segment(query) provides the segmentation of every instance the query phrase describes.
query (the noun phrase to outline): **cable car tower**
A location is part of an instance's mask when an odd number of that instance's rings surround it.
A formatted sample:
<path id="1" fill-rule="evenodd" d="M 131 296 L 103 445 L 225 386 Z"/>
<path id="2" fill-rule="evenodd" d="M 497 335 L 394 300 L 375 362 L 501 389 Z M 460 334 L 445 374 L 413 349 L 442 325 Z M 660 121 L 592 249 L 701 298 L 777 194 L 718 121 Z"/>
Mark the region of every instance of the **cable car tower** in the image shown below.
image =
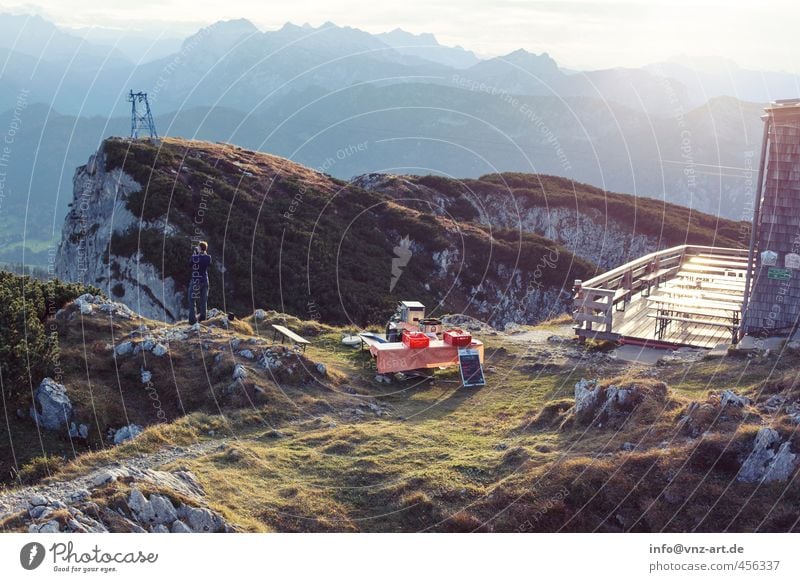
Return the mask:
<path id="1" fill-rule="evenodd" d="M 153 119 L 146 92 L 138 92 L 134 93 L 132 89 L 129 93 L 128 100 L 131 104 L 131 138 L 136 139 L 139 137 L 139 131 L 144 130 L 148 131 L 150 140 L 158 140 L 158 136 Z"/>

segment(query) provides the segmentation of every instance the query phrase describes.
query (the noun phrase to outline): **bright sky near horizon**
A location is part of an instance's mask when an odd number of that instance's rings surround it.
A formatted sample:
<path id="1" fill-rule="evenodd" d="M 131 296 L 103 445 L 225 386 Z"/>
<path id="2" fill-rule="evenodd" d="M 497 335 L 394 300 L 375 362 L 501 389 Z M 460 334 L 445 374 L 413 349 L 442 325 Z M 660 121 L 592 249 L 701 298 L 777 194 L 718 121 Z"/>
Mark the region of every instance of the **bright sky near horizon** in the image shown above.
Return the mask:
<path id="1" fill-rule="evenodd" d="M 800 72 L 796 27 L 800 17 L 800 3 L 789 0 L 414 0 L 393 1 L 379 0 L 230 0 L 212 2 L 205 0 L 38 0 L 24 2 L 0 1 L 0 11 L 37 13 L 58 24 L 71 27 L 100 26 L 146 28 L 149 23 L 161 30 L 167 22 L 170 36 L 186 36 L 198 28 L 221 19 L 246 18 L 263 30 L 278 28 L 287 21 L 317 25 L 330 21 L 376 33 L 399 27 L 414 33 L 433 32 L 442 44 L 461 45 L 483 56 L 503 55 L 520 47 L 533 52 L 548 52 L 563 66 L 587 69 L 615 66 L 637 66 L 679 55 L 724 57 L 748 68 Z"/>

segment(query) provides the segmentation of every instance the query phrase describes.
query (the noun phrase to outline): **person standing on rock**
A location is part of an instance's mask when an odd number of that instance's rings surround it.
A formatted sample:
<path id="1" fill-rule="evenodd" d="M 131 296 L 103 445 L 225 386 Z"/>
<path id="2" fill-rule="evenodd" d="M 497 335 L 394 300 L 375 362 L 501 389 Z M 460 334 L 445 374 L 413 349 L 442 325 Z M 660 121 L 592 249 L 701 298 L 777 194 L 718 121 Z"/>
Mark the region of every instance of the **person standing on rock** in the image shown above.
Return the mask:
<path id="1" fill-rule="evenodd" d="M 193 325 L 198 321 L 204 321 L 207 316 L 207 302 L 209 285 L 209 281 L 207 272 L 208 268 L 211 263 L 211 256 L 207 253 L 208 243 L 204 241 L 200 241 L 194 249 L 189 261 L 191 269 L 191 275 L 188 292 L 189 304 L 189 324 Z"/>

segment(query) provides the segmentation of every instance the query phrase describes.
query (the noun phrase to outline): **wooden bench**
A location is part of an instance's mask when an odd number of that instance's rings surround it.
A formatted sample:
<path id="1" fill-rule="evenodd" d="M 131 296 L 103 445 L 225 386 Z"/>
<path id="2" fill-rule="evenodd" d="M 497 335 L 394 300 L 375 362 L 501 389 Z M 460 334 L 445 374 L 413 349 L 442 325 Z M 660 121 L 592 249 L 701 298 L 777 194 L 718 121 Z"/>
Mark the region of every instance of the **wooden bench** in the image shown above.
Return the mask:
<path id="1" fill-rule="evenodd" d="M 727 291 L 743 296 L 745 285 L 744 281 L 731 280 L 729 281 L 720 281 L 719 278 L 709 277 L 704 279 L 696 278 L 686 278 L 680 276 L 673 280 L 674 285 L 690 289 L 694 289 L 700 291 L 706 290 Z"/>
<path id="2" fill-rule="evenodd" d="M 720 267 L 704 265 L 693 263 L 686 263 L 682 265 L 681 270 L 685 272 L 690 276 L 695 273 L 712 274 L 719 275 L 723 277 L 740 278 L 744 278 L 744 277 L 748 269 L 731 267 Z"/>
<path id="3" fill-rule="evenodd" d="M 743 301 L 743 296 L 730 293 L 717 292 L 705 289 L 687 288 L 676 286 L 664 286 L 659 288 L 660 291 L 659 295 L 682 298 L 695 298 L 701 300 L 709 300 L 737 304 L 740 308 Z"/>
<path id="4" fill-rule="evenodd" d="M 641 276 L 639 280 L 642 286 L 642 295 L 647 297 L 650 293 L 653 286 L 658 287 L 662 279 L 666 282 L 666 281 L 670 276 L 675 274 L 680 270 L 679 266 L 668 268 L 661 268 L 651 273 Z M 647 293 L 644 292 L 646 288 Z"/>
<path id="5" fill-rule="evenodd" d="M 303 353 L 310 342 L 284 326 L 273 324 L 271 325 L 274 329 L 273 336 L 273 343 L 276 342 L 278 334 L 281 334 L 281 343 L 283 343 L 284 339 L 288 339 L 296 345 L 301 347 Z"/>

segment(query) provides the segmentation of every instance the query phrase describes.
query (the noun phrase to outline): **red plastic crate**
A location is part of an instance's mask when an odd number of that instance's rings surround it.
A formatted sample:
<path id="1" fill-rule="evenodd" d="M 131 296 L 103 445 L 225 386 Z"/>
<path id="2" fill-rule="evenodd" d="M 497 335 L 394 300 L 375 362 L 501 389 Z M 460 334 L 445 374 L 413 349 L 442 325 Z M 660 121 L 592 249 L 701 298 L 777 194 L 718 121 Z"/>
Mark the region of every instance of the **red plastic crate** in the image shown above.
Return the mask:
<path id="1" fill-rule="evenodd" d="M 430 338 L 423 333 L 414 331 L 403 330 L 402 339 L 403 343 L 408 347 L 414 349 L 425 348 L 429 347 Z"/>
<path id="2" fill-rule="evenodd" d="M 461 329 L 456 328 L 444 332 L 443 337 L 445 343 L 454 346 L 459 347 L 470 346 L 472 339 L 471 334 Z"/>

